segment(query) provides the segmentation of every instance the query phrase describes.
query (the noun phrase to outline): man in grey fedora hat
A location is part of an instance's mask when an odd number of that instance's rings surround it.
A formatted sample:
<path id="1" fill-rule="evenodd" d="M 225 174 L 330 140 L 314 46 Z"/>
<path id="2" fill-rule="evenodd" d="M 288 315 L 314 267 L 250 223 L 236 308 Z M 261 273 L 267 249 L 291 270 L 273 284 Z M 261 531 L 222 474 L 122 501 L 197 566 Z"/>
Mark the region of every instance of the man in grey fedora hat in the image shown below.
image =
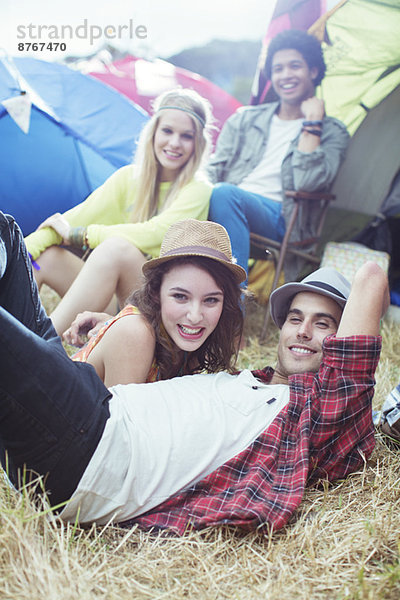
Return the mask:
<path id="1" fill-rule="evenodd" d="M 270 309 L 272 318 L 281 331 L 278 348 L 278 358 L 272 382 L 280 381 L 287 384 L 289 376 L 293 373 L 314 372 L 318 371 L 322 358 L 322 344 L 326 336 L 337 331 L 345 304 L 349 296 L 351 287 L 348 281 L 335 269 L 328 267 L 324 267 L 304 278 L 300 283 L 294 282 L 286 284 L 277 289 L 271 294 L 270 303 Z"/>
<path id="2" fill-rule="evenodd" d="M 387 277 L 375 263 L 366 263 L 357 273 L 351 286 L 333 270 L 321 269 L 299 283 L 283 285 L 271 296 L 272 316 L 281 329 L 276 367 L 232 375 L 225 373 L 191 375 L 153 383 L 120 385 L 107 389 L 89 364 L 71 362 L 41 305 L 20 230 L 12 218 L 0 214 L 0 441 L 3 451 L 2 462 L 15 486 L 19 485 L 19 472 L 40 474 L 51 504 L 66 521 L 104 524 L 112 521 L 127 526 L 138 523 L 141 527 L 169 529 L 181 535 L 190 528 L 201 529 L 212 525 L 229 524 L 248 529 L 263 527 L 276 529 L 286 524 L 300 505 L 305 487 L 322 479 L 339 479 L 360 468 L 375 446 L 371 410 L 375 370 L 380 353 L 379 321 L 388 304 Z"/>

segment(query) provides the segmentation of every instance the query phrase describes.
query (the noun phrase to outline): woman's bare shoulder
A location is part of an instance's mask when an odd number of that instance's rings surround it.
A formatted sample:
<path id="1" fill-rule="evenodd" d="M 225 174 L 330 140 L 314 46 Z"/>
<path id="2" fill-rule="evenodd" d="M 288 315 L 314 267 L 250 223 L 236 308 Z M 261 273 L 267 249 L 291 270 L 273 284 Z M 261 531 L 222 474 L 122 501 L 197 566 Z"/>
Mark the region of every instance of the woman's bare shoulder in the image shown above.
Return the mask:
<path id="1" fill-rule="evenodd" d="M 106 333 L 104 337 L 109 336 L 109 339 L 118 339 L 120 343 L 124 342 L 125 343 L 134 342 L 143 344 L 147 342 L 152 344 L 154 348 L 155 340 L 155 334 L 153 328 L 140 313 L 135 314 L 133 313 L 124 315 L 124 317 L 116 320 Z"/>

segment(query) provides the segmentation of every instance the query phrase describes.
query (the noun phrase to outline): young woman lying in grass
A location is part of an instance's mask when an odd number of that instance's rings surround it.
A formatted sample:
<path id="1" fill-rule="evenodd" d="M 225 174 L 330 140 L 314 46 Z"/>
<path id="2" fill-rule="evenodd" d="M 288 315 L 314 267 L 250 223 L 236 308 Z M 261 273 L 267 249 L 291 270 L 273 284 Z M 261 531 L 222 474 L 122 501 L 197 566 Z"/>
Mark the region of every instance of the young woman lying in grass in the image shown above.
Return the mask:
<path id="1" fill-rule="evenodd" d="M 89 341 L 72 359 L 92 364 L 107 387 L 120 383 L 140 383 L 203 371 L 214 372 L 233 369 L 236 357 L 236 346 L 243 328 L 243 315 L 240 307 L 241 283 L 246 277 L 244 270 L 233 262 L 228 234 L 222 226 L 211 222 L 189 219 L 174 224 L 166 234 L 161 248 L 160 257 L 146 262 L 143 266 L 145 281 L 142 287 L 133 293 L 124 309 L 115 317 L 102 313 L 81 313 L 75 320 L 72 325 L 64 334 L 64 340 L 70 344 L 79 346 L 83 344 L 82 333 L 89 333 Z M 90 330 L 105 322 L 96 334 Z"/>

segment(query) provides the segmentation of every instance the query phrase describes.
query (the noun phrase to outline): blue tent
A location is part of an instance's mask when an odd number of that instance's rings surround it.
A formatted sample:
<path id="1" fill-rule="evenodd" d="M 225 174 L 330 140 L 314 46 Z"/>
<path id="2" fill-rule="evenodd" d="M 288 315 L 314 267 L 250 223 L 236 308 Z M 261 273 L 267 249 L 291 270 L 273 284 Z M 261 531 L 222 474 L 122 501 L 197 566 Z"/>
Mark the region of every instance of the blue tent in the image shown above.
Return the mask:
<path id="1" fill-rule="evenodd" d="M 63 212 L 82 201 L 116 169 L 132 161 L 138 134 L 149 117 L 144 110 L 104 84 L 65 66 L 30 58 L 0 59 L 0 209 L 14 216 L 26 235 L 35 229 L 46 217 L 55 212 Z M 12 98 L 17 105 L 22 98 L 27 106 L 29 128 L 26 134 L 18 123 L 18 105 L 16 119 L 11 117 L 12 109 L 6 101 Z"/>

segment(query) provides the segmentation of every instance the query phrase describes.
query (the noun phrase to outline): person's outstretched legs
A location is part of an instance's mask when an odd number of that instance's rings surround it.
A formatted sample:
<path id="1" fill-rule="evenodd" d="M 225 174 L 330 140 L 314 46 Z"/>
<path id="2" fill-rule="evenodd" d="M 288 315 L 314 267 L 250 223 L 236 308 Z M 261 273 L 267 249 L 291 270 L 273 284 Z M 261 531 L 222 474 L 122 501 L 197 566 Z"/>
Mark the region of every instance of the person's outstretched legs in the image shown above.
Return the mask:
<path id="1" fill-rule="evenodd" d="M 51 492 L 50 500 L 53 505 L 68 499 L 76 487 L 99 442 L 109 415 L 108 402 L 111 395 L 90 365 L 71 361 L 65 352 L 40 302 L 20 230 L 12 218 L 0 214 L 0 439 L 7 456 L 2 457 L 3 466 L 9 465 L 9 477 L 18 488 L 18 471 L 26 467 L 27 471 L 45 476 L 46 490 Z"/>

